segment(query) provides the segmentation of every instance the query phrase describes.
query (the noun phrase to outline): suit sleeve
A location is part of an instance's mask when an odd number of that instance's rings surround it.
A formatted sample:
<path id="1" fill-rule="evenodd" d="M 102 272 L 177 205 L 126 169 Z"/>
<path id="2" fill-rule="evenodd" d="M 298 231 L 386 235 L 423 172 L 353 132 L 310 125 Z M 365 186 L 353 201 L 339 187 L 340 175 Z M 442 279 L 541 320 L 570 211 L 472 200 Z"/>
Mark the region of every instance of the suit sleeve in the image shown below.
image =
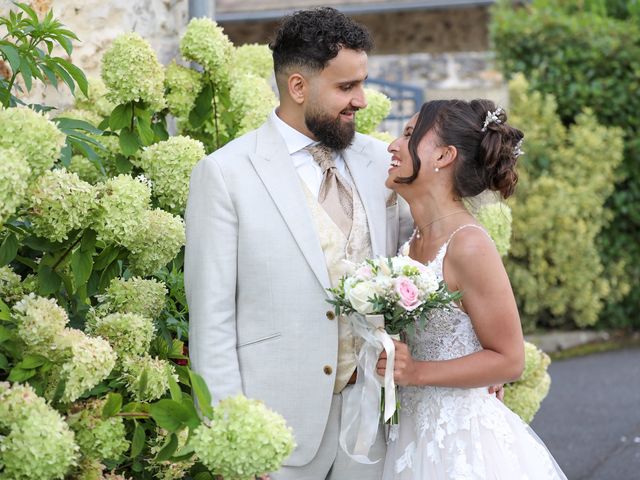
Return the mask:
<path id="1" fill-rule="evenodd" d="M 242 393 L 242 384 L 236 348 L 236 297 L 238 220 L 232 201 L 219 166 L 211 156 L 199 161 L 192 171 L 190 182 L 190 188 L 185 216 L 186 228 L 186 239 L 184 273 L 186 294 L 189 310 L 189 352 L 192 368 L 206 380 L 214 403 L 226 397 Z"/>

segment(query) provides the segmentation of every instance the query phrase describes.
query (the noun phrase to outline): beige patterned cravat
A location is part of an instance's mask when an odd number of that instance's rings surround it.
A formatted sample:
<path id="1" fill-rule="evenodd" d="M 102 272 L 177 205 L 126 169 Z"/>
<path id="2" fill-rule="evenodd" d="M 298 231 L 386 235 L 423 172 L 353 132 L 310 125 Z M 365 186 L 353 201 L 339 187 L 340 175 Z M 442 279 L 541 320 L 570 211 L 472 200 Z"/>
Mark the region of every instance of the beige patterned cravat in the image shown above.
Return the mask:
<path id="1" fill-rule="evenodd" d="M 318 201 L 330 217 L 347 237 L 348 237 L 352 226 L 353 210 L 353 196 L 351 188 L 347 181 L 338 173 L 333 155 L 333 151 L 328 147 L 320 144 L 316 144 L 305 148 L 312 156 L 321 168 L 323 176 L 318 197 Z"/>

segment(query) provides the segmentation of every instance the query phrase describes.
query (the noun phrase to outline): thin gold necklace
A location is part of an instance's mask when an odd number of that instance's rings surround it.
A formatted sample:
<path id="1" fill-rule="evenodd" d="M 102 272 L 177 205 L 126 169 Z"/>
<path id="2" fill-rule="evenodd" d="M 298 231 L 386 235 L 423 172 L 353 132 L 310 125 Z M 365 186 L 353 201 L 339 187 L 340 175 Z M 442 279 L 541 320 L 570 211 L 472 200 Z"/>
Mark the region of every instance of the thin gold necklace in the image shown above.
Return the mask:
<path id="1" fill-rule="evenodd" d="M 418 239 L 423 238 L 421 234 L 422 230 L 430 226 L 434 223 L 445 218 L 459 213 L 463 213 L 467 211 L 465 210 L 459 210 L 440 217 L 420 227 L 416 227 L 416 238 Z"/>

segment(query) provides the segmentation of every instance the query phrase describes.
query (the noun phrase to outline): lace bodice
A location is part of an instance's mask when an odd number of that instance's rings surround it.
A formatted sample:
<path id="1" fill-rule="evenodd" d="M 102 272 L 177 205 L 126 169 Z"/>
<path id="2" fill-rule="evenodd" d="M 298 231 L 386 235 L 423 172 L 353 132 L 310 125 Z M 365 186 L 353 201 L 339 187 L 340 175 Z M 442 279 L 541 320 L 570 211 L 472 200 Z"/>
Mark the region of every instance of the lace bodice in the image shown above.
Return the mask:
<path id="1" fill-rule="evenodd" d="M 449 309 L 438 309 L 431 312 L 424 329 L 417 328 L 415 337 L 407 339 L 413 358 L 420 360 L 443 360 L 461 357 L 473 353 L 482 349 L 474 330 L 469 316 L 455 305 L 451 304 Z M 456 233 L 466 227 L 474 227 L 485 231 L 481 227 L 469 223 L 458 228 L 441 247 L 436 256 L 427 266 L 433 269 L 439 281 L 443 281 L 443 264 L 449 244 Z M 410 239 L 400 250 L 401 254 L 408 255 Z"/>

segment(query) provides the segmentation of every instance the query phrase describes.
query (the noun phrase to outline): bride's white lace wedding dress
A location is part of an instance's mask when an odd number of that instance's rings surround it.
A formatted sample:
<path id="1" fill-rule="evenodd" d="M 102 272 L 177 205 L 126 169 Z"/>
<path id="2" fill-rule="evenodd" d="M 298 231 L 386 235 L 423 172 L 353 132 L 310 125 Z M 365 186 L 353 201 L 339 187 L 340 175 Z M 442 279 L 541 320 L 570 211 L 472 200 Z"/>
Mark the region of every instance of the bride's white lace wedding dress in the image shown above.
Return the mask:
<path id="1" fill-rule="evenodd" d="M 485 388 L 449 388 L 425 386 L 425 387 L 400 387 L 400 423 L 391 427 L 384 471 L 383 480 L 544 480 L 567 479 L 544 445 L 530 427 Z M 468 315 L 453 305 L 451 310 L 439 310 L 432 312 L 424 329 L 419 329 L 414 338 L 407 339 L 413 358 L 420 360 L 447 360 L 471 354 L 482 349 Z M 429 265 L 434 269 L 439 280 L 443 279 L 443 261 L 452 237 L 461 229 L 469 226 L 481 228 L 476 225 L 465 225 L 454 232 Z M 408 255 L 408 242 L 401 250 L 401 254 Z"/>

